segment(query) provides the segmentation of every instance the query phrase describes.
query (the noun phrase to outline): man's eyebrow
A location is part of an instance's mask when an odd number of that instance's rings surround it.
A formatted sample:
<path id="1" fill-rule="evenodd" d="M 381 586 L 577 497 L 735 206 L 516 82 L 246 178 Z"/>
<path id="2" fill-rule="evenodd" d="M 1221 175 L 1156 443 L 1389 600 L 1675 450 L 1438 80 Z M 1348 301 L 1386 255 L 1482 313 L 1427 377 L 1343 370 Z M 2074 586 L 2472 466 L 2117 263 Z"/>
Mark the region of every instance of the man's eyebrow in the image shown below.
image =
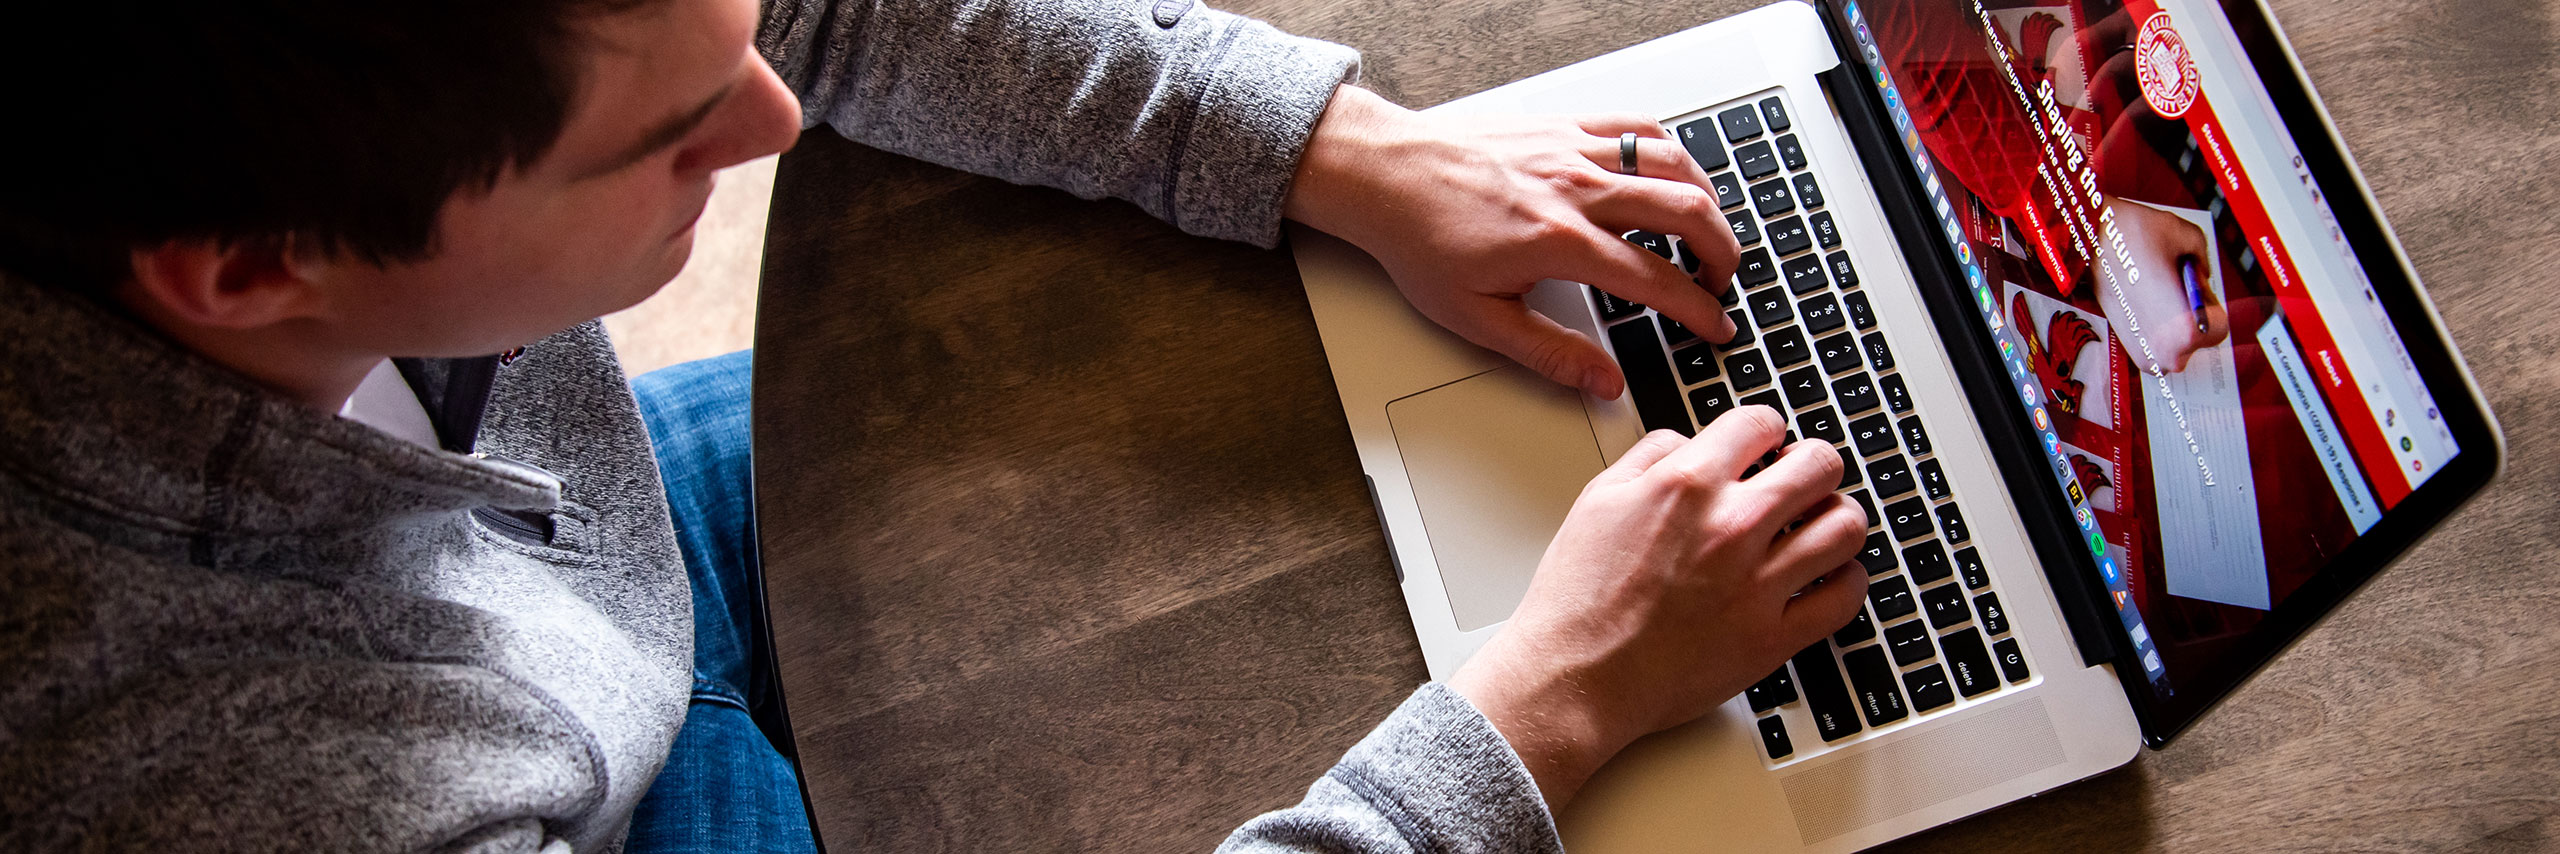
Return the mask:
<path id="1" fill-rule="evenodd" d="M 579 172 L 572 180 L 583 180 L 616 171 L 646 158 L 679 141 L 701 124 L 729 97 L 736 87 L 732 84 L 724 87 L 694 108 L 660 122 L 650 129 L 638 142 L 599 164 Z"/>

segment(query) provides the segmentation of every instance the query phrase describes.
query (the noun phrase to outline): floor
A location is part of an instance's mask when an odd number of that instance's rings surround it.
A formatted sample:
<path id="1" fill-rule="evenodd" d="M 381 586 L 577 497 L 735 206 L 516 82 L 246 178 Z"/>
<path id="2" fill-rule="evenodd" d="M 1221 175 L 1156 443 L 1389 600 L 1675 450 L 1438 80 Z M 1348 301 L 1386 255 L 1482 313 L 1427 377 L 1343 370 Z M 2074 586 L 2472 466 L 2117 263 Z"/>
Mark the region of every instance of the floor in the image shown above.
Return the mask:
<path id="1" fill-rule="evenodd" d="M 697 229 L 692 258 L 675 279 L 648 301 L 604 318 L 627 372 L 634 376 L 659 367 L 747 348 L 752 342 L 757 287 L 768 205 L 772 194 L 777 157 L 769 156 L 724 171 Z"/>

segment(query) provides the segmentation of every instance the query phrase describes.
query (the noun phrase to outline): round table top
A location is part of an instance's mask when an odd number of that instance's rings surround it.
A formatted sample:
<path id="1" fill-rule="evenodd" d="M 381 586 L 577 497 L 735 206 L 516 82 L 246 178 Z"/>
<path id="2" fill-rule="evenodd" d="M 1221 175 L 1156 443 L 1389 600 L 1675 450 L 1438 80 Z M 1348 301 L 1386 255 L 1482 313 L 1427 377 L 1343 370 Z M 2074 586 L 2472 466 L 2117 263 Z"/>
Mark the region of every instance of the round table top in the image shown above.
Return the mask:
<path id="1" fill-rule="evenodd" d="M 1128 206 L 979 178 L 861 147 L 818 129 L 782 162 L 766 250 L 755 415 L 759 512 L 778 655 L 817 824 L 836 851 L 1205 850 L 1250 815 L 1287 804 L 1426 676 L 1290 256 L 1186 236 Z M 2394 4 L 2269 0 L 2506 428 L 2512 457 L 2503 479 L 2179 740 L 2119 771 L 1888 846 L 1889 850 L 2528 850 L 2560 839 L 2560 673 L 2553 424 L 2560 423 L 2560 294 L 2546 277 L 2560 265 L 2560 51 L 2553 36 L 2560 0 L 2420 0 Z M 1365 51 L 1364 84 L 1405 105 L 1426 106 L 1746 9 L 1751 0 L 1656 4 L 1513 0 L 1420 4 L 1357 0 L 1249 0 L 1222 6 Z"/>

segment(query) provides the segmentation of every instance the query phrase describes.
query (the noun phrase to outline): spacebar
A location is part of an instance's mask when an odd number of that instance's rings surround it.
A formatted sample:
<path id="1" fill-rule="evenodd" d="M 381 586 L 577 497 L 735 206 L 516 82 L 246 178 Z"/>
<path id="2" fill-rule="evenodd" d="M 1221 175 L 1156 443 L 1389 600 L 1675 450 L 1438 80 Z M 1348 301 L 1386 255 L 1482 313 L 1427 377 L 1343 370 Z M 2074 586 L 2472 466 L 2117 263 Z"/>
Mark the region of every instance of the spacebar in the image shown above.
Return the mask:
<path id="1" fill-rule="evenodd" d="M 1693 436 L 1695 432 L 1666 358 L 1657 322 L 1652 315 L 1643 315 L 1611 327 L 1608 334 L 1625 376 L 1627 392 L 1647 430 L 1668 429 Z"/>

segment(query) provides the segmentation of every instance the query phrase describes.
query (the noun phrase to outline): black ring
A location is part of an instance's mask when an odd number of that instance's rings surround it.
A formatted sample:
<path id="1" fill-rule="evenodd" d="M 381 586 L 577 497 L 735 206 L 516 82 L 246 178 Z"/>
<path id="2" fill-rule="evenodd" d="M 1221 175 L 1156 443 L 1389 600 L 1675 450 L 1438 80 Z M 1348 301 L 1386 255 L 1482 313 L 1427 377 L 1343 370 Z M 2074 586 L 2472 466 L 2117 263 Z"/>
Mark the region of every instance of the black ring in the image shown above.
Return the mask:
<path id="1" fill-rule="evenodd" d="M 1638 174 L 1637 142 L 1638 134 L 1631 132 L 1621 134 L 1619 142 L 1620 156 L 1620 173 L 1632 176 Z"/>

